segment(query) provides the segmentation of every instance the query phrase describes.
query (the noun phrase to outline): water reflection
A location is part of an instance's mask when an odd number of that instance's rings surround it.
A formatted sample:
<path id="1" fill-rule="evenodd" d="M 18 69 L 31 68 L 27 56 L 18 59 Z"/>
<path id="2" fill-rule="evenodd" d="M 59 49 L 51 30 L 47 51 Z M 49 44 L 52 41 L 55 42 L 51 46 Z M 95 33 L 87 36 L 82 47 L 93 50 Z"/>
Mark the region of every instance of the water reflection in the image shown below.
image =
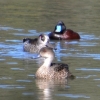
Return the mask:
<path id="1" fill-rule="evenodd" d="M 57 87 L 58 88 L 62 89 L 61 88 L 63 89 L 67 87 L 68 82 L 67 78 L 66 80 L 42 80 L 36 79 L 36 84 L 39 89 L 38 94 L 39 100 L 42 100 L 40 99 L 45 100 L 53 100 L 53 96 L 55 91 L 56 91 Z"/>

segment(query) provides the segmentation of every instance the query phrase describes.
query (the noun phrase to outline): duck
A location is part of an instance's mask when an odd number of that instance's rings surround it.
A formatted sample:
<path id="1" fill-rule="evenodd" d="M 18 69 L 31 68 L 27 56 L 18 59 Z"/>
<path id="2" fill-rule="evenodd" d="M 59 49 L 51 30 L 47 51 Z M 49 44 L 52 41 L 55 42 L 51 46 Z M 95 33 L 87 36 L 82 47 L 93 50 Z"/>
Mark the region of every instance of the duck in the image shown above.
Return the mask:
<path id="1" fill-rule="evenodd" d="M 54 31 L 49 33 L 48 35 L 51 40 L 67 40 L 80 39 L 80 35 L 76 32 L 72 31 L 74 30 L 68 29 L 67 29 L 63 21 L 59 21 L 55 26 Z"/>
<path id="2" fill-rule="evenodd" d="M 39 53 L 40 49 L 47 46 L 52 48 L 56 49 L 51 43 L 50 45 L 50 40 L 48 36 L 49 35 L 41 34 L 36 38 L 32 39 L 33 38 L 24 38 L 23 41 L 23 50 L 26 52 L 35 53 Z"/>
<path id="3" fill-rule="evenodd" d="M 44 61 L 42 65 L 40 66 L 36 72 L 36 75 L 35 75 L 37 79 L 48 79 L 46 80 L 51 79 L 57 79 L 57 80 L 61 79 L 74 78 L 74 74 L 73 76 L 69 70 L 69 68 L 68 64 L 60 63 L 52 63 L 55 57 L 55 55 L 53 49 L 49 47 L 44 47 L 40 50 L 39 55 L 44 58 Z"/>

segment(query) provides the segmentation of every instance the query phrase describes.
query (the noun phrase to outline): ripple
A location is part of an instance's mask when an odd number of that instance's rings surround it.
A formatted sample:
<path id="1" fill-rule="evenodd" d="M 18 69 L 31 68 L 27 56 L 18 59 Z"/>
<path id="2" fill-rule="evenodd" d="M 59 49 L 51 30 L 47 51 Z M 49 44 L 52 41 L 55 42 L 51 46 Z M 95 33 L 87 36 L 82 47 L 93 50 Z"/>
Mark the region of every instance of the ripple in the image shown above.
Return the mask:
<path id="1" fill-rule="evenodd" d="M 28 30 L 29 33 L 37 33 L 36 30 Z"/>
<path id="2" fill-rule="evenodd" d="M 2 48 L 8 48 L 6 44 L 2 43 L 0 43 L 0 48 L 4 49 Z"/>
<path id="3" fill-rule="evenodd" d="M 96 58 L 92 58 L 96 60 L 100 60 L 100 56 Z"/>
<path id="4" fill-rule="evenodd" d="M 26 92 L 21 94 L 26 95 L 34 95 L 33 91 L 32 93 Z"/>
<path id="5" fill-rule="evenodd" d="M 39 33 L 38 35 L 36 30 L 28 30 L 28 33 L 14 33 L 14 35 L 21 36 L 39 36 Z"/>
<path id="6" fill-rule="evenodd" d="M 14 35 L 19 36 L 25 36 L 23 37 L 28 36 L 26 37 L 31 36 L 35 36 L 31 33 L 27 33 L 29 34 L 23 33 L 14 33 Z M 37 34 L 36 36 L 38 36 Z"/>
<path id="7" fill-rule="evenodd" d="M 0 44 L 0 48 L 2 48 L 1 51 L 2 51 L 1 54 L 3 56 L 11 56 L 13 58 L 19 58 L 17 59 L 22 58 L 24 57 L 22 56 L 24 56 L 26 52 L 23 52 L 23 45 L 24 44 L 18 43 L 22 41 L 20 40 L 4 40 L 7 42 L 11 42 L 15 43 L 13 44 L 10 43 L 9 45 L 2 43 Z M 74 51 L 78 52 L 79 50 L 72 48 L 70 48 L 70 50 L 72 53 L 66 53 L 65 51 L 66 51 L 66 48 L 62 48 L 60 47 L 61 43 L 62 42 L 57 42 L 57 51 L 55 52 L 56 56 L 58 59 L 58 61 L 61 61 L 61 57 L 66 57 L 64 56 L 69 57 L 67 56 L 72 57 L 92 57 L 94 59 L 98 59 L 99 61 L 100 57 L 100 54 L 88 54 L 90 53 L 86 54 L 88 53 L 74 53 L 73 55 L 73 52 L 76 52 Z M 86 45 L 88 45 L 86 44 L 93 46 L 99 44 L 97 43 L 90 42 L 90 44 L 86 42 L 82 41 L 83 42 L 79 45 L 83 45 L 81 46 Z M 71 42 L 66 43 L 68 42 L 64 42 L 64 43 L 71 44 L 77 44 L 81 42 L 75 41 L 69 41 Z M 31 32 L 28 34 L 26 34 L 27 35 L 31 35 L 29 34 L 31 33 L 32 36 L 33 36 L 33 32 L 35 32 L 35 30 L 29 30 L 29 32 Z M 17 33 L 20 35 L 21 35 L 21 33 Z M 60 52 L 63 51 L 64 51 L 65 53 Z M 34 34 L 34 35 L 38 35 L 39 34 Z M 24 35 L 23 33 L 24 37 L 25 35 L 25 33 Z M 16 43 L 18 44 L 15 44 Z"/>
<path id="8" fill-rule="evenodd" d="M 5 61 L 5 59 L 0 59 L 0 61 Z"/>
<path id="9" fill-rule="evenodd" d="M 81 42 L 83 43 L 79 45 L 82 46 L 95 46 L 99 44 L 100 43 L 91 43 L 87 42 L 89 43 L 85 42 Z"/>
<path id="10" fill-rule="evenodd" d="M 78 69 L 74 69 L 76 70 L 87 71 L 100 71 L 100 69 L 98 68 L 89 68 L 91 69 L 87 68 L 82 68 Z"/>
<path id="11" fill-rule="evenodd" d="M 21 42 L 21 40 L 4 40 L 7 42 Z"/>
<path id="12" fill-rule="evenodd" d="M 1 77 L 0 80 L 2 80 L 13 79 L 11 77 Z"/>
<path id="13" fill-rule="evenodd" d="M 72 54 L 74 55 L 70 54 L 70 56 L 77 57 L 89 57 L 96 58 L 100 58 L 100 54 L 90 54 L 82 53 L 84 54 L 80 53 L 75 53 L 77 54 Z"/>
<path id="14" fill-rule="evenodd" d="M 94 76 L 98 76 L 96 75 L 89 75 L 85 77 L 75 77 L 78 78 L 83 78 L 87 79 Z"/>
<path id="15" fill-rule="evenodd" d="M 100 85 L 96 85 L 99 87 L 100 87 Z"/>
<path id="16" fill-rule="evenodd" d="M 16 30 L 20 32 L 24 30 L 25 29 L 17 29 L 12 27 L 0 26 L 0 30 L 8 31 L 9 30 Z"/>
<path id="17" fill-rule="evenodd" d="M 56 94 L 56 96 L 61 96 L 73 98 L 91 98 L 88 96 L 83 95 L 77 94 L 79 95 L 71 94 Z"/>
<path id="18" fill-rule="evenodd" d="M 55 52 L 56 56 L 60 62 L 61 60 L 60 61 L 61 57 L 77 57 L 86 58 L 90 58 L 90 57 L 97 60 L 100 60 L 100 54 L 92 54 L 80 53 L 74 53 L 76 54 L 69 53 L 65 54 L 67 53 L 63 53 Z M 77 51 L 78 50 L 74 50 L 72 51 Z M 71 51 L 73 50 L 69 50 Z"/>
<path id="19" fill-rule="evenodd" d="M 26 75 L 28 76 L 35 77 L 35 75 Z"/>
<path id="20" fill-rule="evenodd" d="M 15 58 L 22 59 L 24 57 L 25 58 L 29 58 L 34 57 L 32 58 L 37 57 L 37 54 L 33 54 L 28 52 L 23 52 L 23 45 L 19 44 L 14 45 L 16 44 L 14 44 L 10 45 L 9 43 L 9 45 L 1 43 L 0 46 L 0 48 L 2 48 L 0 53 L 2 57 L 3 56 L 12 56 L 10 57 Z"/>
<path id="21" fill-rule="evenodd" d="M 13 70 L 22 70 L 22 71 L 26 69 L 16 68 L 10 68 Z"/>
<path id="22" fill-rule="evenodd" d="M 66 88 L 70 88 L 70 86 L 66 86 Z"/>
<path id="23" fill-rule="evenodd" d="M 92 80 L 100 81 L 100 79 L 94 79 Z"/>
<path id="24" fill-rule="evenodd" d="M 76 40 L 71 41 L 65 42 L 67 44 L 78 44 L 80 42 Z"/>
<path id="25" fill-rule="evenodd" d="M 5 62 L 8 64 L 19 64 L 16 62 Z"/>
<path id="26" fill-rule="evenodd" d="M 82 40 L 94 40 L 94 39 L 100 39 L 97 37 L 95 35 L 91 34 L 90 36 L 89 34 L 86 33 L 84 34 L 84 32 L 82 32 L 83 34 L 81 35 L 82 38 L 81 38 Z M 84 35 L 83 34 L 84 34 Z"/>
<path id="27" fill-rule="evenodd" d="M 21 88 L 25 88 L 25 86 L 17 85 L 0 85 L 0 88 L 5 89 L 10 89 Z"/>
<path id="28" fill-rule="evenodd" d="M 27 80 L 15 80 L 18 82 L 31 82 L 33 81 Z"/>

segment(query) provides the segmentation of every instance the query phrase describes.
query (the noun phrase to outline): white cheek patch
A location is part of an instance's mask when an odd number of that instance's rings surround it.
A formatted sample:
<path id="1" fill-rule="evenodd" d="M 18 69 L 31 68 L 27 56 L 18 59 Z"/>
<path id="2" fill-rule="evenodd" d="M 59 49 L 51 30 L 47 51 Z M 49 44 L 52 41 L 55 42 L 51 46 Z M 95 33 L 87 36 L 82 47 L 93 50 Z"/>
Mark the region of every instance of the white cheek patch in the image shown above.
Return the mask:
<path id="1" fill-rule="evenodd" d="M 56 28 L 55 32 L 61 32 L 61 25 L 57 25 Z"/>

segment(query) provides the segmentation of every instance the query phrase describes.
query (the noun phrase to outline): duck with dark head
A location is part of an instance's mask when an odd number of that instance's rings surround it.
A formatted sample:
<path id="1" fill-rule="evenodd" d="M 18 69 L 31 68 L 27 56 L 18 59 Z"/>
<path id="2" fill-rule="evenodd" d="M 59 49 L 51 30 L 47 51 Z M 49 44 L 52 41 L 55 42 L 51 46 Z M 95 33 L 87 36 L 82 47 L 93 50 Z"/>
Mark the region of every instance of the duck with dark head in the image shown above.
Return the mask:
<path id="1" fill-rule="evenodd" d="M 60 40 L 58 39 L 63 40 L 69 40 L 76 39 L 80 39 L 80 35 L 76 32 L 72 31 L 74 30 L 68 29 L 66 28 L 65 24 L 61 21 L 59 21 L 56 25 L 53 32 L 49 33 L 49 38 L 52 40 Z"/>

